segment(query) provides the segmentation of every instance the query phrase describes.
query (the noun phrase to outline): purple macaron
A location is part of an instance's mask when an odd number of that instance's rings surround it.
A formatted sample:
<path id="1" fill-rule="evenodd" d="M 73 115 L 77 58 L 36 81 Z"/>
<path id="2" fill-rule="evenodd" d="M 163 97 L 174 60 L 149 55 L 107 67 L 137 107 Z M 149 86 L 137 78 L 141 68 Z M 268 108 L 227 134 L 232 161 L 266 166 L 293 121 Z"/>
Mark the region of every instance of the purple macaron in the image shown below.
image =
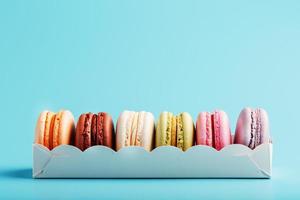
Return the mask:
<path id="1" fill-rule="evenodd" d="M 244 108 L 241 112 L 238 119 L 236 127 L 234 142 L 236 144 L 243 144 L 247 146 L 252 149 L 263 143 L 271 142 L 270 141 L 270 137 L 269 122 L 267 112 L 263 109 L 259 108 L 255 109 L 249 108 Z"/>

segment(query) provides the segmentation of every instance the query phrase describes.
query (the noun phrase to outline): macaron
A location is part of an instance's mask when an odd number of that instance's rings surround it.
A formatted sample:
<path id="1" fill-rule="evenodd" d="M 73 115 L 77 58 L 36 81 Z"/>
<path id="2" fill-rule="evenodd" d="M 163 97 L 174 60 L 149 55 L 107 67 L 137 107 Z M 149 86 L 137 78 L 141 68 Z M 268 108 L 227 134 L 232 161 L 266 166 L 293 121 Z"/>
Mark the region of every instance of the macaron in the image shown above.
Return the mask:
<path id="1" fill-rule="evenodd" d="M 152 113 L 143 111 L 139 112 L 129 111 L 123 111 L 120 115 L 117 122 L 116 139 L 116 150 L 120 149 L 127 146 L 139 146 L 144 147 L 147 151 L 151 151 L 153 148 L 153 142 L 154 132 L 155 128 L 154 117 Z"/>
<path id="2" fill-rule="evenodd" d="M 263 143 L 266 143 L 270 141 L 269 121 L 267 112 L 264 109 L 260 108 L 244 108 L 241 112 L 238 118 L 236 126 L 236 129 L 234 141 L 235 144 L 243 144 L 247 146 L 252 149 Z"/>
<path id="3" fill-rule="evenodd" d="M 227 145 L 231 144 L 231 133 L 229 120 L 227 115 L 224 111 L 218 110 L 215 111 L 211 113 L 207 112 L 200 112 L 197 118 L 196 125 L 196 145 L 205 145 L 213 147 L 217 150 L 220 150 Z"/>
<path id="4" fill-rule="evenodd" d="M 82 150 L 83 151 L 88 148 L 95 145 L 101 145 L 109 147 L 113 149 L 114 149 L 115 145 L 115 138 L 114 127 L 113 122 L 111 117 L 108 113 L 102 112 L 97 113 L 99 114 L 94 114 L 90 112 L 88 113 L 81 114 L 78 120 L 76 127 L 75 146 Z"/>
<path id="5" fill-rule="evenodd" d="M 161 146 L 167 146 L 165 145 L 175 146 L 183 150 L 184 151 L 188 149 L 189 147 L 193 146 L 194 140 L 194 130 L 195 130 L 192 118 L 189 113 L 185 112 L 181 113 L 176 116 L 172 114 L 174 113 L 168 112 L 162 112 L 158 120 L 156 130 L 156 134 L 155 145 L 156 147 Z"/>
<path id="6" fill-rule="evenodd" d="M 40 114 L 38 119 L 37 122 L 35 132 L 35 143 L 44 145 L 46 147 L 51 150 L 57 146 L 64 144 L 68 144 L 71 145 L 74 143 L 75 127 L 73 114 L 70 111 L 66 110 L 62 110 L 57 113 L 52 112 L 47 110 L 45 110 Z"/>

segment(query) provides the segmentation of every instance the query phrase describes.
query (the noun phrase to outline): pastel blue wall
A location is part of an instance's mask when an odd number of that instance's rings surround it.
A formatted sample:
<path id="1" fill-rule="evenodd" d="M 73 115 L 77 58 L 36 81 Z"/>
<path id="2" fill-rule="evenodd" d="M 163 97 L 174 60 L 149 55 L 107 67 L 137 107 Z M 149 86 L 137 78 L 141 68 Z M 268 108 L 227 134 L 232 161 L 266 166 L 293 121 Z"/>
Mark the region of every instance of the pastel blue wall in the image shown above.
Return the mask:
<path id="1" fill-rule="evenodd" d="M 211 197 L 213 193 L 218 197 L 229 197 L 233 188 L 237 188 L 238 197 L 251 197 L 247 188 L 252 187 L 262 191 L 254 196 L 266 199 L 285 197 L 299 197 L 299 191 L 295 186 L 300 184 L 298 172 L 300 165 L 298 142 L 300 135 L 297 128 L 300 97 L 299 91 L 300 55 L 300 1 L 198 1 L 194 0 L 182 1 L 160 0 L 148 1 L 129 0 L 99 1 L 46 1 L 0 1 L 0 89 L 1 93 L 0 108 L 1 112 L 0 167 L 0 196 L 8 198 L 14 195 L 32 198 L 48 195 L 52 199 L 59 194 L 49 193 L 47 187 L 52 187 L 59 191 L 63 198 L 69 198 L 73 194 L 86 196 L 100 193 L 109 199 L 117 196 L 112 188 L 127 187 L 119 190 L 123 197 L 135 197 L 132 188 L 139 189 L 138 195 L 149 194 L 164 197 Z M 244 106 L 264 107 L 269 113 L 274 144 L 273 179 L 252 181 L 246 180 L 153 180 L 146 182 L 142 180 L 105 181 L 34 181 L 29 178 L 32 158 L 31 146 L 33 139 L 35 123 L 39 113 L 46 108 L 56 111 L 62 108 L 70 109 L 77 118 L 81 112 L 107 111 L 116 120 L 120 112 L 125 109 L 151 111 L 157 117 L 161 111 L 166 110 L 176 112 L 189 111 L 195 119 L 199 111 L 211 111 L 217 108 L 223 109 L 229 114 L 233 132 L 238 114 Z M 64 183 L 75 187 L 91 188 L 101 185 L 105 188 L 85 194 L 69 189 L 64 192 L 59 189 Z M 178 191 L 176 187 L 182 187 L 189 192 Z M 218 186 L 221 192 L 216 194 L 214 185 Z M 170 194 L 160 188 L 166 185 Z M 205 192 L 200 189 L 198 185 L 204 188 Z"/>

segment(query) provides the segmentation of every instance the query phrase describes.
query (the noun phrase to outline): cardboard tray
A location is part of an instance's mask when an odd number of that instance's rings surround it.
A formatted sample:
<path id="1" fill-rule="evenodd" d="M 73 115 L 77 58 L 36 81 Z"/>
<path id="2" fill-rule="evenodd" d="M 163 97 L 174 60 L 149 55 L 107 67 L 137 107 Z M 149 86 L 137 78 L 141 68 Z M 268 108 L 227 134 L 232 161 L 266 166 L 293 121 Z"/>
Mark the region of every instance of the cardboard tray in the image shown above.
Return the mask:
<path id="1" fill-rule="evenodd" d="M 57 147 L 50 151 L 42 145 L 37 144 L 33 144 L 33 178 L 270 178 L 272 170 L 272 143 L 266 143 L 260 145 L 253 150 L 243 145 L 235 144 L 227 146 L 220 151 L 218 151 L 211 147 L 199 145 L 190 148 L 184 152 L 175 147 L 169 146 L 163 146 L 156 148 L 150 152 L 141 147 L 132 146 L 123 148 L 117 152 L 105 146 L 94 146 L 89 148 L 83 152 L 79 149 L 70 145 L 62 145 Z"/>

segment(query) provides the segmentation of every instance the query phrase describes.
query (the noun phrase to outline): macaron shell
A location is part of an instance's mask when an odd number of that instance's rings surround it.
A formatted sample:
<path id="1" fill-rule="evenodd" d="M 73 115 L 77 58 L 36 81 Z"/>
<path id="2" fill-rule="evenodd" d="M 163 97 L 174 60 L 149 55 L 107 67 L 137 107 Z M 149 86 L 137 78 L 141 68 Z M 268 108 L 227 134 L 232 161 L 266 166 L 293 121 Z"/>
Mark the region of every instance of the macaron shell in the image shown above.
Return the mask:
<path id="1" fill-rule="evenodd" d="M 251 109 L 249 108 L 244 108 L 240 113 L 238 118 L 236 126 L 235 133 L 234 143 L 237 144 L 243 144 L 247 146 L 249 145 L 249 141 L 251 140 L 251 133 L 250 135 L 251 129 Z"/>
<path id="2" fill-rule="evenodd" d="M 126 130 L 126 119 L 128 115 L 127 113 L 130 111 L 123 111 L 119 116 L 117 121 L 116 134 L 116 150 L 117 150 L 121 149 L 124 145 L 125 144 Z"/>
<path id="3" fill-rule="evenodd" d="M 213 137 L 211 119 L 211 114 L 208 112 L 200 112 L 197 118 L 196 127 L 196 145 L 202 145 L 213 146 Z"/>
<path id="4" fill-rule="evenodd" d="M 127 122 L 132 118 L 133 112 L 131 111 L 123 111 L 120 115 L 117 122 L 116 139 L 116 150 L 118 150 L 122 148 L 123 147 L 130 145 L 130 134 L 131 134 L 129 129 L 131 129 L 131 122 Z M 129 126 L 130 126 L 130 128 L 126 127 Z"/>
<path id="5" fill-rule="evenodd" d="M 131 137 L 132 139 L 132 133 L 135 117 L 135 115 L 136 113 L 132 111 L 132 112 L 129 113 L 129 116 L 126 123 L 126 131 L 125 146 L 131 146 L 132 144 Z"/>
<path id="6" fill-rule="evenodd" d="M 214 139 L 214 146 L 217 150 L 221 150 L 224 147 L 230 144 L 231 144 L 231 134 L 229 120 L 227 114 L 223 111 L 215 111 L 213 115 Z"/>
<path id="7" fill-rule="evenodd" d="M 49 111 L 45 110 L 46 111 L 41 112 L 39 116 L 36 124 L 35 133 L 34 143 L 40 144 L 44 145 L 44 139 L 45 127 L 47 115 Z"/>
<path id="8" fill-rule="evenodd" d="M 137 129 L 136 139 L 135 137 L 134 145 L 139 146 L 143 146 L 143 131 L 145 123 L 144 124 L 145 116 L 146 115 L 144 111 L 138 113 Z"/>
<path id="9" fill-rule="evenodd" d="M 46 119 L 45 125 L 44 138 L 44 146 L 48 147 L 51 150 L 53 147 L 52 143 L 53 137 L 53 130 L 55 115 L 56 117 L 55 113 L 49 111 L 47 114 Z"/>
<path id="10" fill-rule="evenodd" d="M 64 111 L 62 115 L 61 126 L 60 130 L 61 132 L 59 140 L 60 144 L 74 144 L 75 132 L 75 127 L 74 118 L 73 114 L 69 111 Z"/>
<path id="11" fill-rule="evenodd" d="M 152 113 L 142 111 L 144 112 L 140 112 L 139 123 L 140 121 L 138 128 L 138 133 L 137 140 L 138 138 L 136 145 L 144 147 L 147 151 L 151 151 L 153 148 L 153 139 L 154 135 L 155 127 L 154 117 Z"/>
<path id="12" fill-rule="evenodd" d="M 182 118 L 183 125 L 184 137 L 184 143 L 183 150 L 185 151 L 189 148 L 193 146 L 194 140 L 194 130 L 195 132 L 194 124 L 192 118 L 190 114 L 186 112 L 185 112 L 181 114 Z"/>
<path id="13" fill-rule="evenodd" d="M 270 135 L 269 120 L 267 112 L 264 109 L 260 108 L 259 107 L 260 112 L 261 124 L 261 143 L 266 143 L 270 142 L 271 135 L 270 137 Z"/>
<path id="14" fill-rule="evenodd" d="M 157 125 L 156 132 L 156 147 L 161 146 L 167 145 L 171 145 L 172 124 L 172 122 L 173 114 L 169 112 L 162 112 L 160 115 Z"/>
<path id="15" fill-rule="evenodd" d="M 74 118 L 73 114 L 70 111 L 66 110 L 62 110 L 64 111 L 60 111 L 55 117 L 53 133 L 53 148 L 59 145 L 65 144 L 72 145 L 74 144 L 75 129 Z"/>
<path id="16" fill-rule="evenodd" d="M 100 112 L 102 113 L 98 113 L 98 121 L 97 119 L 98 125 L 97 123 L 98 129 L 98 135 L 101 135 L 101 133 L 99 133 L 101 130 L 100 126 L 101 127 L 102 125 L 103 129 L 103 144 L 101 145 L 104 145 L 113 149 L 114 149 L 115 143 L 114 145 L 115 138 L 114 127 L 113 123 L 112 118 L 108 113 Z M 103 124 L 101 125 L 101 122 L 103 121 Z M 101 119 L 102 117 L 103 119 L 102 121 Z M 98 143 L 100 143 L 99 141 Z"/>
<path id="17" fill-rule="evenodd" d="M 93 114 L 91 113 L 86 113 L 88 114 L 84 114 L 80 115 L 79 119 L 76 126 L 76 127 L 75 146 L 82 150 L 83 151 L 91 146 L 92 146 L 92 134 L 91 136 L 92 128 Z"/>

